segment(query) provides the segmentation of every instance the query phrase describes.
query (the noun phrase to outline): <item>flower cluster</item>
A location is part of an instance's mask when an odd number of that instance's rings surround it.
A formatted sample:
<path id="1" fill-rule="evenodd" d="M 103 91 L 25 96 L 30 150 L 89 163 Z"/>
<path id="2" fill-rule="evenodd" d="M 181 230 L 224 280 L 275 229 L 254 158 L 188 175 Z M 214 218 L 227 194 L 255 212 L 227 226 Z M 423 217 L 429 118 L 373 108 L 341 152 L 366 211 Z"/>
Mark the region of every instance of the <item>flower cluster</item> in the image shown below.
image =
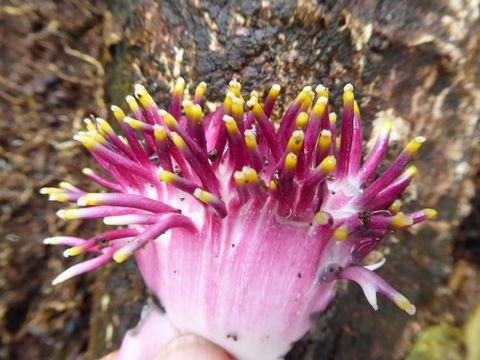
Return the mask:
<path id="1" fill-rule="evenodd" d="M 102 219 L 106 225 L 123 226 L 88 239 L 66 236 L 49 237 L 44 243 L 67 245 L 66 257 L 92 251 L 97 256 L 69 268 L 54 280 L 56 284 L 110 262 L 121 262 L 134 255 L 146 283 L 164 306 L 166 315 L 153 310 L 148 313 L 136 333 L 128 333 L 119 357 L 146 359 L 175 334 L 196 333 L 223 347 L 238 359 L 275 359 L 285 354 L 293 342 L 308 332 L 311 314 L 323 311 L 335 295 L 336 279 L 349 279 L 359 284 L 371 305 L 377 310 L 376 293 L 381 293 L 411 315 L 416 308 L 403 296 L 372 271 L 383 263 L 370 266 L 357 265 L 372 251 L 386 234 L 434 217 L 437 212 L 427 209 L 407 214 L 400 211 L 399 198 L 417 172 L 416 167 L 406 165 L 425 140 L 422 136 L 411 140 L 390 166 L 378 176 L 377 171 L 386 153 L 391 127 L 389 121 L 383 124 L 373 148 L 363 161 L 360 112 L 350 83 L 344 87 L 341 131 L 337 135 L 336 114 L 331 111 L 327 89 L 319 84 L 315 89 L 306 86 L 291 103 L 280 122 L 270 120 L 280 85 L 273 84 L 262 106 L 258 92 L 252 91 L 246 100 L 237 81 L 230 82 L 223 105 L 205 116 L 202 107 L 206 84 L 200 83 L 191 97 L 184 101 L 185 81 L 177 79 L 168 111 L 160 109 L 143 86 L 137 84 L 133 95 L 126 98 L 132 117 L 127 116 L 119 107 L 111 106 L 120 127 L 122 136 L 101 118 L 85 119 L 86 131 L 74 135 L 88 150 L 109 178 L 104 177 L 88 168 L 82 172 L 111 192 L 88 193 L 66 182 L 58 187 L 41 189 L 52 200 L 75 203 L 78 207 L 58 211 L 58 216 L 65 219 Z"/>

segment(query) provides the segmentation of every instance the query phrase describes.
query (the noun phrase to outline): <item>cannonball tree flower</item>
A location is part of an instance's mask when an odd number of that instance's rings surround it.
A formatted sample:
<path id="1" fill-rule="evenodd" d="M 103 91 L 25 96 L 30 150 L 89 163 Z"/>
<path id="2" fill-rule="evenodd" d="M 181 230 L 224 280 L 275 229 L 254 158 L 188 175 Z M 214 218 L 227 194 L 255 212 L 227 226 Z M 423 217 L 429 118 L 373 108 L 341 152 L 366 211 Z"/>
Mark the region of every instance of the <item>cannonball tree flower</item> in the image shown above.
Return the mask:
<path id="1" fill-rule="evenodd" d="M 194 333 L 216 343 L 240 360 L 276 359 L 284 355 L 294 342 L 309 330 L 311 314 L 322 312 L 334 297 L 336 279 L 349 279 L 360 285 L 373 309 L 377 309 L 376 293 L 381 293 L 411 315 L 416 308 L 402 295 L 372 271 L 383 263 L 367 266 L 359 265 L 385 235 L 435 216 L 436 211 L 428 209 L 406 214 L 400 211 L 399 197 L 418 171 L 406 165 L 424 141 L 423 137 L 415 137 L 382 174 L 376 174 L 386 152 L 391 128 L 389 121 L 382 125 L 373 148 L 363 161 L 360 112 L 350 83 L 344 87 L 341 132 L 337 134 L 336 119 L 328 99 L 328 90 L 322 86 L 304 88 L 290 105 L 280 121 L 270 119 L 280 85 L 273 84 L 262 106 L 258 93 L 253 91 L 246 102 L 239 82 L 231 81 L 223 104 L 208 115 L 203 114 L 202 105 L 206 84 L 200 82 L 191 98 L 182 101 L 186 84 L 181 78 L 175 82 L 169 110 L 160 109 L 142 85 L 136 85 L 134 95 L 126 98 L 132 117 L 112 105 L 113 114 L 119 123 L 122 136 L 104 119 L 86 119 L 86 130 L 74 135 L 88 150 L 109 178 L 104 177 L 87 168 L 82 173 L 110 191 L 90 194 L 68 183 L 61 183 L 59 188 L 42 188 L 51 200 L 70 202 L 78 206 L 57 212 L 62 219 L 100 219 L 116 228 L 88 239 L 66 236 L 49 237 L 44 243 L 67 245 L 66 257 L 90 251 L 95 256 L 68 269 L 53 280 L 54 285 L 113 261 L 120 263 L 134 255 L 146 284 L 164 306 L 165 313 L 155 310 L 147 311 L 137 329 L 126 334 L 120 352 L 120 359 L 149 359 L 165 343 L 179 334 Z"/>

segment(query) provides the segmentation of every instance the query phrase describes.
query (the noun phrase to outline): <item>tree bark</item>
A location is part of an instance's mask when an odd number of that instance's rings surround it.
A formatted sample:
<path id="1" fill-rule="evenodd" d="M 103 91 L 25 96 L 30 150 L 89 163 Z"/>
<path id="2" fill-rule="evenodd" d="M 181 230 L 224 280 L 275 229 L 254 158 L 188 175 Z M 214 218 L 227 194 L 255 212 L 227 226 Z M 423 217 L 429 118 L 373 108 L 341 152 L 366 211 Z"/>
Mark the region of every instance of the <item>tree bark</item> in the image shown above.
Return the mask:
<path id="1" fill-rule="evenodd" d="M 386 119 L 392 120 L 394 127 L 389 155 L 393 157 L 413 136 L 422 135 L 429 139 L 414 161 L 421 175 L 414 181 L 404 199 L 405 210 L 429 207 L 439 210 L 439 219 L 386 238 L 371 258 L 386 256 L 388 262 L 379 273 L 417 305 L 417 316 L 410 317 L 386 301 L 380 300 L 380 311 L 373 312 L 357 285 L 339 283 L 339 295 L 327 311 L 314 320 L 313 330 L 293 349 L 290 359 L 399 359 L 404 356 L 416 331 L 428 318 L 429 307 L 439 295 L 437 291 L 447 280 L 453 263 L 452 254 L 453 239 L 460 220 L 468 214 L 473 190 L 472 179 L 478 169 L 479 157 L 478 139 L 480 39 L 478 5 L 466 0 L 460 9 L 455 6 L 463 2 L 421 0 L 417 1 L 377 0 L 349 1 L 243 1 L 123 0 L 110 3 L 114 18 L 123 31 L 121 41 L 111 49 L 114 55 L 110 93 L 114 102 L 123 104 L 123 97 L 130 92 L 134 82 L 143 83 L 164 107 L 169 99 L 169 89 L 175 77 L 183 76 L 192 88 L 201 80 L 208 82 L 207 98 L 212 101 L 221 100 L 230 79 L 240 80 L 245 91 L 256 90 L 262 92 L 276 82 L 283 88 L 277 107 L 280 114 L 303 86 L 321 83 L 329 88 L 335 109 L 340 110 L 342 86 L 349 81 L 353 84 L 362 113 L 367 141 L 371 129 Z M 109 266 L 98 281 L 97 299 L 110 299 L 99 302 L 92 318 L 91 355 L 96 357 L 117 346 L 126 329 L 135 324 L 141 306 L 147 297 L 134 266 Z"/>

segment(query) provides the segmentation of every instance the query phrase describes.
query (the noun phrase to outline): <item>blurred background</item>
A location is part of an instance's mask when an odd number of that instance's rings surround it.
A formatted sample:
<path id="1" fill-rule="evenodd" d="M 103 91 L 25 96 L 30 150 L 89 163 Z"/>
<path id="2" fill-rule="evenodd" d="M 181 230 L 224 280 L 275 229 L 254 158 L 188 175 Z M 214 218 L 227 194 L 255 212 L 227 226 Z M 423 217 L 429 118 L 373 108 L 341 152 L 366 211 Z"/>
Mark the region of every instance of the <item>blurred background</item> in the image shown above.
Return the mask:
<path id="1" fill-rule="evenodd" d="M 110 118 L 108 107 L 112 102 L 122 106 L 135 81 L 143 83 L 160 104 L 166 104 L 173 79 L 181 74 L 193 88 L 201 80 L 209 82 L 208 99 L 218 101 L 232 77 L 241 81 L 246 91 L 267 89 L 275 82 L 282 84 L 279 113 L 302 86 L 322 83 L 330 88 L 334 104 L 339 108 L 344 83 L 353 82 L 363 115 L 366 141 L 377 120 L 390 119 L 394 124 L 392 156 L 414 135 L 425 135 L 429 140 L 414 162 L 421 172 L 404 199 L 406 209 L 433 207 L 439 211 L 439 219 L 387 239 L 374 256 L 385 254 L 388 261 L 381 274 L 417 305 L 417 315 L 409 317 L 382 299 L 379 312 L 374 312 L 354 285 L 339 284 L 339 295 L 326 313 L 314 321 L 313 331 L 293 349 L 288 359 L 480 359 L 480 151 L 479 147 L 480 85 L 480 6 L 477 0 L 402 1 L 386 0 L 337 1 L 242 1 L 106 0 L 102 1 L 4 0 L 0 5 L 0 359 L 95 359 L 118 347 L 124 332 L 136 324 L 143 304 L 150 297 L 136 271 L 133 260 L 119 266 L 111 265 L 52 288 L 50 281 L 63 270 L 82 258 L 63 259 L 61 249 L 42 245 L 44 237 L 62 234 L 88 237 L 100 227 L 96 222 L 65 222 L 54 215 L 61 205 L 48 202 L 37 190 L 63 180 L 94 190 L 79 170 L 95 166 L 81 146 L 72 140 L 72 134 L 81 129 L 82 119 L 90 114 Z"/>

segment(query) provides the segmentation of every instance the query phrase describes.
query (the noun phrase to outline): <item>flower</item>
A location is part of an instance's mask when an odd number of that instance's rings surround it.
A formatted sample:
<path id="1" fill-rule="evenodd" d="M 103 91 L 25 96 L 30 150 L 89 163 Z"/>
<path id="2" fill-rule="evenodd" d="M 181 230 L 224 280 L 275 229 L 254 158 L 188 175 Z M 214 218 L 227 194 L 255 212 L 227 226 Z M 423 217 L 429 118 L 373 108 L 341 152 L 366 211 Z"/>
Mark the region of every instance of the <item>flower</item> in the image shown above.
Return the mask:
<path id="1" fill-rule="evenodd" d="M 362 134 L 359 111 L 351 83 L 344 86 L 341 137 L 337 136 L 335 112 L 331 114 L 327 88 L 321 86 L 304 88 L 292 103 L 277 126 L 270 119 L 281 86 L 273 84 L 262 106 L 255 91 L 245 103 L 239 82 L 231 81 L 222 106 L 204 117 L 202 106 L 206 83 L 198 84 L 192 100 L 182 100 L 186 82 L 181 78 L 175 82 L 169 112 L 159 109 L 143 86 L 135 85 L 135 96 L 126 98 L 133 117 L 127 117 L 119 107 L 111 106 L 123 133 L 121 137 L 104 119 L 86 120 L 86 130 L 73 137 L 82 142 L 110 179 L 101 176 L 89 168 L 83 174 L 113 192 L 88 193 L 68 183 L 61 183 L 59 188 L 42 189 L 52 200 L 76 203 L 79 207 L 58 211 L 63 219 L 103 219 L 104 224 L 127 226 L 85 239 L 61 236 L 46 239 L 45 243 L 71 246 L 64 254 L 69 257 L 88 251 L 98 255 L 69 268 L 54 280 L 55 284 L 91 270 L 113 260 L 119 263 L 134 255 L 146 283 L 164 306 L 166 315 L 154 309 L 147 312 L 138 329 L 125 337 L 120 354 L 120 358 L 149 358 L 164 343 L 178 334 L 195 333 L 223 347 L 238 359 L 275 359 L 285 354 L 293 343 L 309 330 L 311 314 L 323 311 L 334 297 L 336 279 L 349 279 L 359 284 L 371 305 L 377 310 L 376 293 L 381 293 L 411 315 L 416 308 L 403 296 L 373 272 L 381 263 L 369 266 L 358 265 L 386 234 L 434 217 L 437 213 L 430 208 L 404 215 L 397 199 L 418 171 L 407 164 L 426 138 L 415 137 L 381 175 L 375 175 L 387 149 L 391 127 L 389 121 L 383 124 L 373 148 L 362 164 Z"/>

